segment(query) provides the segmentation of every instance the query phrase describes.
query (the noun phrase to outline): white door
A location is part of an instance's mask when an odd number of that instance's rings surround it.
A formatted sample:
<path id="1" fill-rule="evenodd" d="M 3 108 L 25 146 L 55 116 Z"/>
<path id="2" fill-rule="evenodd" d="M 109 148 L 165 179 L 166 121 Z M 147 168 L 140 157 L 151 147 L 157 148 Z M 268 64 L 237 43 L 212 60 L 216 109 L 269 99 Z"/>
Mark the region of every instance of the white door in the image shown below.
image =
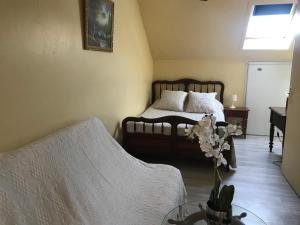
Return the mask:
<path id="1" fill-rule="evenodd" d="M 248 65 L 248 78 L 247 82 L 246 105 L 250 110 L 248 120 L 248 124 L 247 133 L 255 135 L 269 135 L 269 127 L 270 129 L 269 120 L 270 113 L 269 106 L 278 107 L 285 107 L 287 94 L 289 92 L 289 88 L 291 75 L 291 62 L 250 62 Z"/>

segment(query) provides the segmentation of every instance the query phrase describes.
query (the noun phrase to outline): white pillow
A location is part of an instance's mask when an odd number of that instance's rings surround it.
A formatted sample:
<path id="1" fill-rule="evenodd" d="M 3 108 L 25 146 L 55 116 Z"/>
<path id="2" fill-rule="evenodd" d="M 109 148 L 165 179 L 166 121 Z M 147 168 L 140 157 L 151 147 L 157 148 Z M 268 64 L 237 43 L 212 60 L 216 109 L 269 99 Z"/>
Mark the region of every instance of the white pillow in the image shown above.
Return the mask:
<path id="1" fill-rule="evenodd" d="M 216 92 L 207 93 L 203 93 L 195 92 L 190 91 L 189 93 L 188 102 L 186 110 L 186 112 L 197 113 L 204 113 L 208 114 L 213 113 L 220 108 L 220 105 L 217 103 L 215 98 L 217 94 Z"/>
<path id="2" fill-rule="evenodd" d="M 215 111 L 223 111 L 224 109 L 224 107 L 222 103 L 216 99 L 214 99 L 214 102 L 216 109 Z"/>
<path id="3" fill-rule="evenodd" d="M 156 105 L 155 108 L 160 109 L 175 111 L 180 111 L 181 113 L 184 109 L 184 104 L 187 94 L 186 92 L 182 91 L 174 91 L 164 90 L 162 93 L 161 98 Z"/>

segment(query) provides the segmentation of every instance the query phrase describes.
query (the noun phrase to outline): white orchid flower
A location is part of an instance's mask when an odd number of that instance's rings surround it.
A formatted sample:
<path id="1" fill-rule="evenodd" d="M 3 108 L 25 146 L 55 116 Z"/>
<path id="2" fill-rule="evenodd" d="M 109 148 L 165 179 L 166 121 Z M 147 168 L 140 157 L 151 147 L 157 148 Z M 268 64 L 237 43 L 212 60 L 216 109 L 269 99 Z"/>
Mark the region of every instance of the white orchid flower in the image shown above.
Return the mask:
<path id="1" fill-rule="evenodd" d="M 216 117 L 215 116 L 211 116 L 211 121 L 213 128 L 213 129 L 217 129 L 216 122 Z"/>
<path id="2" fill-rule="evenodd" d="M 210 117 L 202 117 L 204 118 L 197 123 L 202 127 L 207 127 L 211 126 L 212 121 L 211 121 Z"/>
<path id="3" fill-rule="evenodd" d="M 227 161 L 224 157 L 222 153 L 220 153 L 217 159 L 217 167 L 218 167 L 223 164 L 223 165 L 227 165 Z"/>
<path id="4" fill-rule="evenodd" d="M 208 151 L 210 152 L 205 152 L 205 157 L 210 158 L 214 156 L 212 151 Z"/>
<path id="5" fill-rule="evenodd" d="M 216 148 L 218 149 L 214 149 L 212 153 L 214 157 L 214 158 L 218 158 L 220 153 L 220 148 Z"/>
<path id="6" fill-rule="evenodd" d="M 230 124 L 226 127 L 216 127 L 216 118 L 212 115 L 208 115 L 204 117 L 200 121 L 191 128 L 186 129 L 186 133 L 188 137 L 193 138 L 197 137 L 199 142 L 200 148 L 205 154 L 205 156 L 209 158 L 214 157 L 217 161 L 217 166 L 220 166 L 222 164 L 227 165 L 227 162 L 222 153 L 222 151 L 226 150 L 230 150 L 230 146 L 226 140 L 229 135 L 238 135 L 242 134 L 241 128 L 235 125 Z"/>
<path id="7" fill-rule="evenodd" d="M 237 126 L 235 125 L 230 124 L 227 126 L 227 130 L 228 134 L 232 134 L 236 132 L 237 128 Z"/>
<path id="8" fill-rule="evenodd" d="M 243 134 L 242 129 L 240 126 L 238 126 L 236 132 L 235 130 L 235 135 L 238 136 L 242 135 Z"/>
<path id="9" fill-rule="evenodd" d="M 213 134 L 213 139 L 215 142 L 219 142 L 220 138 L 218 134 Z"/>
<path id="10" fill-rule="evenodd" d="M 212 152 L 213 150 L 212 144 L 211 146 L 209 143 L 205 142 L 202 143 L 200 143 L 200 147 L 203 152 Z"/>
<path id="11" fill-rule="evenodd" d="M 192 132 L 198 137 L 203 136 L 207 136 L 211 135 L 211 131 L 212 132 L 209 128 L 205 126 L 201 126 L 198 124 L 197 124 L 192 128 Z"/>
<path id="12" fill-rule="evenodd" d="M 240 126 L 236 126 L 236 125 L 229 124 L 227 127 L 227 131 L 229 135 L 233 135 L 238 136 L 243 134 L 242 130 Z"/>
<path id="13" fill-rule="evenodd" d="M 203 144 L 206 143 L 210 145 L 211 145 L 211 144 L 207 136 L 198 136 L 199 144 Z"/>
<path id="14" fill-rule="evenodd" d="M 230 150 L 231 147 L 230 146 L 228 143 L 229 142 L 225 142 L 222 147 L 222 151 L 225 150 Z"/>

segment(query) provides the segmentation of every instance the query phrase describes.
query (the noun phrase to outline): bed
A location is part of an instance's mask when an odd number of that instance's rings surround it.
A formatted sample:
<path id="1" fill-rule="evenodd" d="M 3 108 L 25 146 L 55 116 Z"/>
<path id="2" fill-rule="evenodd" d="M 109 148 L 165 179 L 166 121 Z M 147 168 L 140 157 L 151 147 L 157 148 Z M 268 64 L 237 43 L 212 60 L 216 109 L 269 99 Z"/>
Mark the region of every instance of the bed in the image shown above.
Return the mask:
<path id="1" fill-rule="evenodd" d="M 188 140 L 185 135 L 185 129 L 197 123 L 205 114 L 196 113 L 178 112 L 158 109 L 155 107 L 164 90 L 178 91 L 206 93 L 217 92 L 216 99 L 222 103 L 224 99 L 224 84 L 219 81 L 201 81 L 190 79 L 182 79 L 173 81 L 159 80 L 152 83 L 152 105 L 142 114 L 138 117 L 128 117 L 124 119 L 122 123 L 123 139 L 123 146 L 126 151 L 135 156 L 145 156 L 145 155 L 174 157 L 179 158 L 185 158 L 204 159 L 204 156 L 200 150 L 199 145 L 197 141 Z M 236 168 L 236 162 L 234 146 L 232 138 L 229 138 L 229 142 L 231 146 L 231 150 L 224 153 L 224 156 L 228 162 L 227 171 L 231 167 Z M 223 110 L 214 113 L 217 119 L 217 126 L 227 126 L 224 117 Z"/>

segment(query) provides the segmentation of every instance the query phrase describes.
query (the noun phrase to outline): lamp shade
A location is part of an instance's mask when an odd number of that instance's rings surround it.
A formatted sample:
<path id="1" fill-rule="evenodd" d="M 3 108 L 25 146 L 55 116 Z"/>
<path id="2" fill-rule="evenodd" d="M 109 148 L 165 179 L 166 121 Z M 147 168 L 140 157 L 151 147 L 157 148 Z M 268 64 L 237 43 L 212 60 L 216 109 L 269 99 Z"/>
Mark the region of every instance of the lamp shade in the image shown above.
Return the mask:
<path id="1" fill-rule="evenodd" d="M 238 99 L 237 95 L 235 94 L 233 95 L 232 96 L 232 101 L 237 101 Z"/>

